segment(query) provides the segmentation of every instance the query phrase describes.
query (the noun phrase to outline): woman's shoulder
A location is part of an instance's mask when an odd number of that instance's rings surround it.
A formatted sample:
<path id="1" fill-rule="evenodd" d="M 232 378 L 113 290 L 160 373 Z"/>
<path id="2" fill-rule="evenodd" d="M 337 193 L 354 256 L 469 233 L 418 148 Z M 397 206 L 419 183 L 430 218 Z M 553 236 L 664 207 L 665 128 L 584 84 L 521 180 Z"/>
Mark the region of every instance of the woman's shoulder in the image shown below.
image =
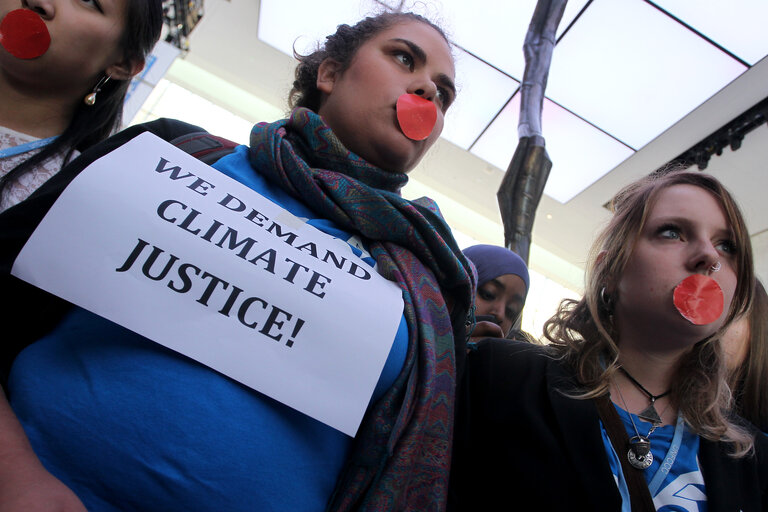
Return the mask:
<path id="1" fill-rule="evenodd" d="M 478 364 L 506 367 L 532 364 L 537 365 L 546 365 L 556 357 L 555 351 L 547 345 L 541 345 L 515 340 L 496 338 L 486 338 L 471 344 L 468 357 Z"/>
<path id="2" fill-rule="evenodd" d="M 192 133 L 208 133 L 204 128 L 172 118 L 160 118 L 155 120 L 130 126 L 119 132 L 114 137 L 118 137 L 122 134 L 131 133 L 137 134 L 146 131 L 153 133 L 166 140 L 171 141 L 177 137 Z"/>
<path id="3" fill-rule="evenodd" d="M 488 338 L 472 344 L 467 356 L 466 369 L 473 386 L 485 387 L 489 389 L 519 389 L 519 386 L 534 386 L 538 383 L 544 384 L 554 377 L 567 376 L 570 372 L 551 347 L 544 345 L 539 345 L 513 340 Z"/>

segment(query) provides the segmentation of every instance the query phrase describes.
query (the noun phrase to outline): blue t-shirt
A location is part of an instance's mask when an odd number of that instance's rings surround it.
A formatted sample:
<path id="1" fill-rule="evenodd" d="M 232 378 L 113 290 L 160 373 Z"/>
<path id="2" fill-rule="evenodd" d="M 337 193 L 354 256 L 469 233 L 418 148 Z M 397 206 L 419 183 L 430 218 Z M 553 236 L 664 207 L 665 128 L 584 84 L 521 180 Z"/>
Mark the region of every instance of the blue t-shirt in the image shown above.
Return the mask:
<path id="1" fill-rule="evenodd" d="M 43 465 L 76 493 L 90 511 L 271 511 L 301 511 L 324 510 L 353 441 L 348 436 L 234 381 L 205 366 L 89 312 L 76 307 L 52 333 L 24 350 L 13 363 L 8 386 L 10 401 Z M 317 216 L 296 200 L 268 183 L 249 166 L 245 146 L 217 162 L 216 167 L 328 234 L 349 242 L 355 252 L 374 265 L 361 242 Z M 409 339 L 404 317 L 371 401 L 378 399 L 394 382 L 404 363 Z"/>
<path id="2" fill-rule="evenodd" d="M 663 464 L 669 472 L 660 481 L 658 488 L 651 494 L 657 511 L 670 512 L 707 512 L 707 501 L 703 477 L 698 461 L 699 437 L 688 429 L 684 423 L 680 426 L 683 430 L 679 449 L 674 453 L 669 453 L 675 433 L 676 425 L 667 425 L 656 428 L 650 437 L 653 461 L 650 467 L 642 471 L 647 481 L 650 485 Z M 627 453 L 616 453 L 601 421 L 601 429 L 604 446 L 607 452 L 611 469 L 622 497 L 622 512 L 630 512 L 630 504 L 627 484 L 618 457 L 626 457 Z M 629 413 L 616 405 L 617 411 L 630 438 L 636 435 L 632 421 L 641 435 L 647 435 L 651 425 L 634 414 Z"/>

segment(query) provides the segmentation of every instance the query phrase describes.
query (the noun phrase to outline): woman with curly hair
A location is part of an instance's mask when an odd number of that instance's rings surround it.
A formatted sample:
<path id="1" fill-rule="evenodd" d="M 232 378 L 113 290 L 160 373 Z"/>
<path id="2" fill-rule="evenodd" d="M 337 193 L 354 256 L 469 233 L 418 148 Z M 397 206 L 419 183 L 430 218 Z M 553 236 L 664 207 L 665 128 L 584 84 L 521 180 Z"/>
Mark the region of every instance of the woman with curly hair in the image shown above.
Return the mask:
<path id="1" fill-rule="evenodd" d="M 74 490 L 90 510 L 302 510 L 441 510 L 447 497 L 457 366 L 465 352 L 464 328 L 474 289 L 471 268 L 432 201 L 403 199 L 399 192 L 408 180 L 407 175 L 441 134 L 444 116 L 454 98 L 454 66 L 449 43 L 441 31 L 419 15 L 397 13 L 368 18 L 353 26 L 341 25 L 318 52 L 299 59 L 289 118 L 254 126 L 249 146 L 241 146 L 212 165 L 331 237 L 345 242 L 374 271 L 398 285 L 404 309 L 388 356 L 362 422 L 354 438 L 188 358 L 83 309 L 75 308 L 46 336 L 25 348 L 12 362 L 8 385 L 9 401 L 35 453 L 50 472 Z M 200 128 L 166 120 L 130 128 L 103 144 L 113 149 L 146 130 L 171 140 Z M 409 104 L 432 114 L 430 122 L 414 121 Z M 86 166 L 105 152 L 89 151 L 79 158 Z M 334 342 L 319 336 L 311 341 L 320 346 Z M 360 332 L 360 344 L 365 346 L 367 333 Z"/>
<path id="2" fill-rule="evenodd" d="M 580 301 L 566 300 L 545 326 L 548 347 L 488 340 L 469 353 L 458 423 L 452 480 L 456 509 L 465 510 L 519 495 L 542 510 L 574 509 L 600 511 L 637 510 L 764 510 L 768 505 L 765 437 L 731 414 L 732 401 L 719 337 L 730 323 L 748 309 L 754 280 L 749 237 L 741 213 L 728 191 L 714 178 L 703 173 L 677 171 L 645 178 L 627 187 L 613 200 L 613 218 L 595 242 L 587 270 L 585 295 Z"/>

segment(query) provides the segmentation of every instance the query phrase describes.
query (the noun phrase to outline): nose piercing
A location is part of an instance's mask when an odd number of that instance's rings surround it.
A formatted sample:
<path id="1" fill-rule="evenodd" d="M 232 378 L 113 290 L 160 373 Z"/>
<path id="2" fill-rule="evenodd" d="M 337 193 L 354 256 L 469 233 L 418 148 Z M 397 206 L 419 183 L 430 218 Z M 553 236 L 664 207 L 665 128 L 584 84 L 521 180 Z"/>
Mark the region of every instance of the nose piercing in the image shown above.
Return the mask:
<path id="1" fill-rule="evenodd" d="M 711 265 L 709 269 L 712 273 L 718 272 L 721 268 L 722 266 L 720 261 L 716 261 L 715 264 Z"/>

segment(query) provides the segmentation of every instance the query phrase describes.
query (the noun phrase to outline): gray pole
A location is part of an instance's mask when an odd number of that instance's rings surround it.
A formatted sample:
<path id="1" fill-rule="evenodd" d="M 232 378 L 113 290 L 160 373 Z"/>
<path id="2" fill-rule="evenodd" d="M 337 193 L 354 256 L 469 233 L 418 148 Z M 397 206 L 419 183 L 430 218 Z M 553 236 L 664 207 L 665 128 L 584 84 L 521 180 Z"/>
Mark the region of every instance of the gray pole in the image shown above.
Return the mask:
<path id="1" fill-rule="evenodd" d="M 552 165 L 546 151 L 541 125 L 543 101 L 558 26 L 562 17 L 567 0 L 539 0 L 530 24 L 523 48 L 526 62 L 521 90 L 521 108 L 518 129 L 519 143 L 497 193 L 505 234 L 505 246 L 518 254 L 527 262 L 530 254 L 531 234 L 537 208 Z"/>

